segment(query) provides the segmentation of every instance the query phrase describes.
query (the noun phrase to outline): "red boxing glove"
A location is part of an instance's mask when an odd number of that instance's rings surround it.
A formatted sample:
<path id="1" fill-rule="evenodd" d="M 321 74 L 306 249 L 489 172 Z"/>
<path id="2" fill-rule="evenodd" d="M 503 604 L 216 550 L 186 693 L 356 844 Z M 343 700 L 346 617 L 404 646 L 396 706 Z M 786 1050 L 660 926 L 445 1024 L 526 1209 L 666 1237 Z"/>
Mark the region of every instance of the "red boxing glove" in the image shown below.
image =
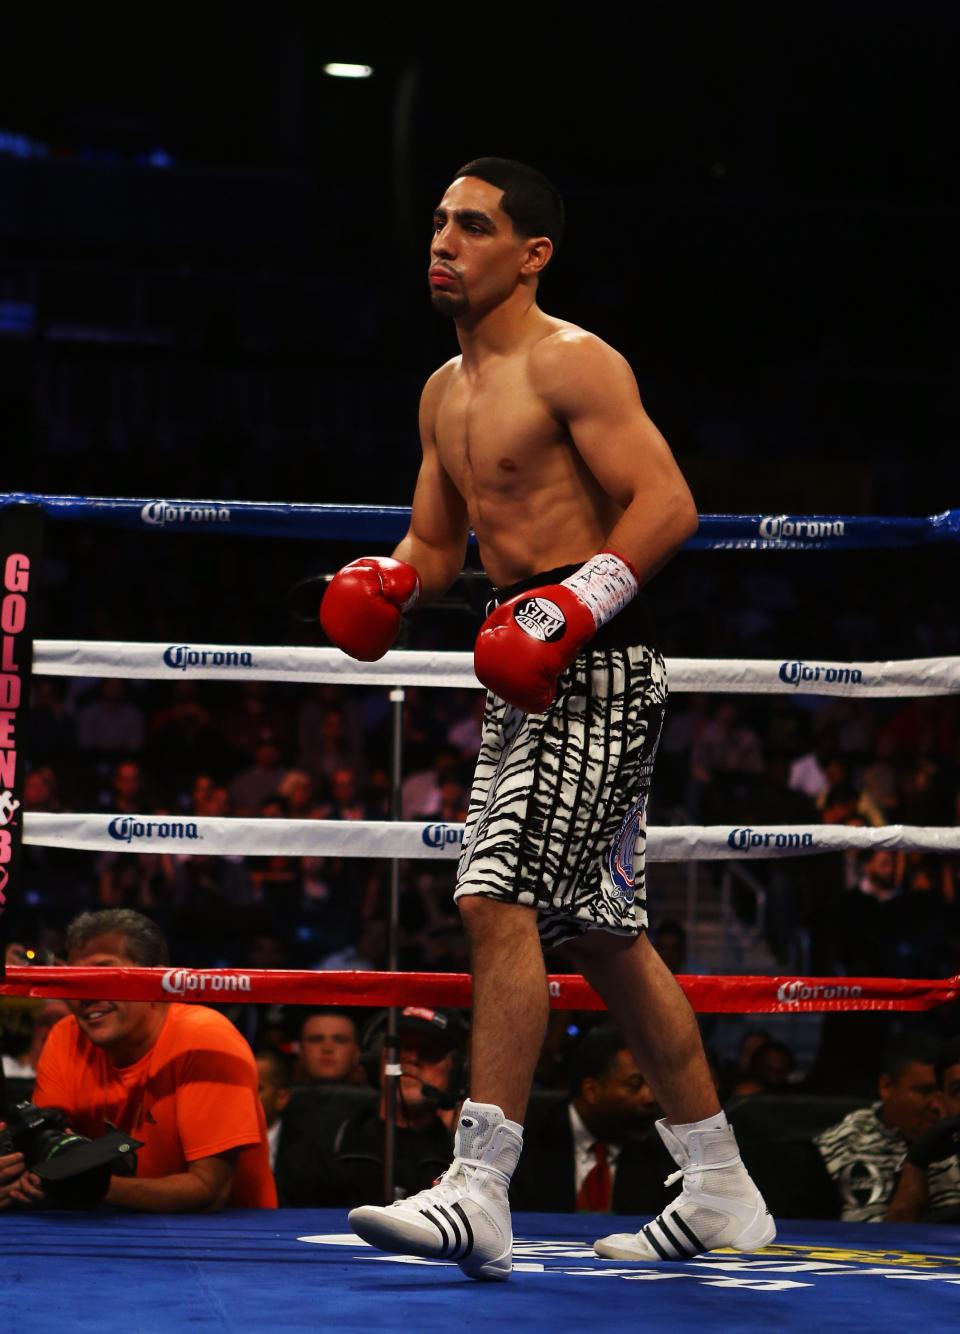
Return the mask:
<path id="1" fill-rule="evenodd" d="M 597 630 L 632 600 L 639 588 L 639 578 L 631 565 L 613 552 L 604 552 L 592 558 L 561 583 L 539 587 L 516 596 L 494 609 L 482 626 L 475 645 L 474 665 L 477 678 L 499 697 L 527 713 L 544 712 L 555 699 L 557 678 L 570 665 Z"/>
<path id="2" fill-rule="evenodd" d="M 412 608 L 419 597 L 421 586 L 419 575 L 413 565 L 390 558 L 366 557 L 352 562 L 339 571 L 328 586 L 320 608 L 320 624 L 332 642 L 354 658 L 364 661 L 373 661 L 383 656 L 393 643 L 399 629 L 402 614 Z"/>

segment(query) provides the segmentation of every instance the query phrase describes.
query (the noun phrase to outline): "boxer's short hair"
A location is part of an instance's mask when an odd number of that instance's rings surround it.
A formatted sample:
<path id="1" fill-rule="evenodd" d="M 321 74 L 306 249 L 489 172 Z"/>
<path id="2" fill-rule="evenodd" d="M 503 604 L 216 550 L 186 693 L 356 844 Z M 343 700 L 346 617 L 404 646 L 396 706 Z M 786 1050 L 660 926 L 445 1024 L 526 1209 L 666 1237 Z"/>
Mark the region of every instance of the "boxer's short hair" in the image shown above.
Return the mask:
<path id="1" fill-rule="evenodd" d="M 515 233 L 522 237 L 547 236 L 557 252 L 565 226 L 565 212 L 562 198 L 556 187 L 537 169 L 511 159 L 487 156 L 475 159 L 461 166 L 455 174 L 455 178 L 470 176 L 483 180 L 503 191 L 502 208 L 511 219 Z"/>

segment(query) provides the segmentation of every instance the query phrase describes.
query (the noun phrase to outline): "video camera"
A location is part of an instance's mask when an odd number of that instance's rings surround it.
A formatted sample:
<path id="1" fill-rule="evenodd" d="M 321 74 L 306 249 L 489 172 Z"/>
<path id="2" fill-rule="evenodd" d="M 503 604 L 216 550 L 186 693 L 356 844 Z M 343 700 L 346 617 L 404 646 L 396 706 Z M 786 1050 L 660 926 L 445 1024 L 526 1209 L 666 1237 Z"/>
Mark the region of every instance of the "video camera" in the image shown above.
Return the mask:
<path id="1" fill-rule="evenodd" d="M 113 1128 L 94 1140 L 69 1131 L 65 1114 L 58 1108 L 39 1108 L 27 1100 L 16 1104 L 5 1129 L 0 1132 L 0 1156 L 18 1152 L 23 1153 L 27 1170 L 36 1174 L 43 1183 L 45 1193 L 54 1207 L 90 1208 L 98 1204 L 106 1197 L 112 1174 L 133 1175 L 135 1168 L 135 1151 L 144 1144 Z"/>

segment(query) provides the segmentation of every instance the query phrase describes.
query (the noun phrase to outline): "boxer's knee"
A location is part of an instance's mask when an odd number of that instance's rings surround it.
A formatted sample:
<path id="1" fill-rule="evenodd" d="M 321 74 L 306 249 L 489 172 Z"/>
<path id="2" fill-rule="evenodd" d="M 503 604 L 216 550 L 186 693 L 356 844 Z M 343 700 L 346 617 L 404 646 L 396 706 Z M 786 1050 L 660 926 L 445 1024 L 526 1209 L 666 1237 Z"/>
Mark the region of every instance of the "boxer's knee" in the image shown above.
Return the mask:
<path id="1" fill-rule="evenodd" d="M 481 895 L 463 895 L 456 902 L 471 945 L 475 948 L 487 942 L 507 938 L 516 939 L 518 935 L 530 933 L 536 935 L 536 911 L 523 905 L 507 903 Z"/>

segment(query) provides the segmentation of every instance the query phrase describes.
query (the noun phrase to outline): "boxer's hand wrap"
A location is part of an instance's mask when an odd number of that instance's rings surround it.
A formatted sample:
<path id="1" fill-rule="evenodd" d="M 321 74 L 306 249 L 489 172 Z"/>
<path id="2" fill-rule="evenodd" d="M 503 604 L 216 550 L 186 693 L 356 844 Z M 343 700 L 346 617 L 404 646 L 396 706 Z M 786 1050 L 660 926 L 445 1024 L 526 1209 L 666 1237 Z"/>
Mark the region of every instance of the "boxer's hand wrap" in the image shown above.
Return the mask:
<path id="1" fill-rule="evenodd" d="M 474 665 L 477 678 L 498 696 L 524 712 L 543 712 L 555 698 L 557 678 L 566 670 L 595 632 L 628 604 L 639 590 L 639 580 L 630 563 L 612 552 L 604 552 L 592 558 L 561 583 L 544 586 L 516 596 L 495 609 L 484 622 L 475 645 Z"/>
<path id="2" fill-rule="evenodd" d="M 331 641 L 352 657 L 364 661 L 378 660 L 392 645 L 399 629 L 402 614 L 412 608 L 419 597 L 421 585 L 417 570 L 407 563 L 390 558 L 368 557 L 356 560 L 339 571 L 327 588 L 320 610 L 321 626 Z"/>

